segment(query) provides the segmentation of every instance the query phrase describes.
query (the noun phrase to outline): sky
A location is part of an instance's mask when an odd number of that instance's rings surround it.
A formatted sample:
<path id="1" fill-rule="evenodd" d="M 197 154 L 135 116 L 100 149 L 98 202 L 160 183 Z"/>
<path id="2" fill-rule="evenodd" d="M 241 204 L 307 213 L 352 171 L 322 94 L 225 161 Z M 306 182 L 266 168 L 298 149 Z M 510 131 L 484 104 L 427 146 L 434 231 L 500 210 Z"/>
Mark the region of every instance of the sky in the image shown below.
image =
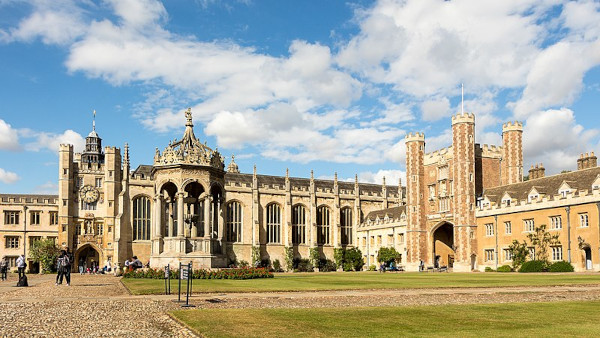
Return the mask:
<path id="1" fill-rule="evenodd" d="M 600 152 L 600 1 L 517 0 L 383 0 L 379 1 L 197 0 L 34 0 L 28 1 L 0 0 L 0 193 L 57 193 L 59 143 L 72 143 L 81 152 L 96 110 L 96 129 L 105 146 L 130 147 L 132 169 L 141 164 L 152 164 L 154 152 L 184 134 L 184 109 L 192 108 L 196 136 L 229 159 L 233 153 L 241 172 L 250 173 L 255 164 L 259 174 L 284 175 L 287 167 L 293 177 L 309 177 L 312 169 L 316 178 L 333 178 L 335 171 L 341 179 L 368 182 L 395 184 L 405 177 L 405 134 L 415 131 L 425 132 L 427 152 L 451 145 L 451 115 L 461 111 L 461 85 L 464 85 L 464 110 L 476 114 L 476 142 L 501 145 L 502 123 L 522 120 L 525 172 L 532 164 L 543 163 L 547 175 L 576 169 L 576 160 L 583 152 Z"/>

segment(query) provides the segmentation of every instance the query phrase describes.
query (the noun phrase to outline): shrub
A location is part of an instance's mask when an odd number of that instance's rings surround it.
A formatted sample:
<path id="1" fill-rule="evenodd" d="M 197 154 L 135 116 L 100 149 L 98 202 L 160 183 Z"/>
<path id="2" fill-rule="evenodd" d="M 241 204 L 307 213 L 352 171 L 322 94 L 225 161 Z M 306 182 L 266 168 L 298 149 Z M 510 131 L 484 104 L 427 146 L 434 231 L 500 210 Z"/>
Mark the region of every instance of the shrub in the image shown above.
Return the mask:
<path id="1" fill-rule="evenodd" d="M 314 270 L 313 266 L 310 261 L 309 259 L 295 258 L 293 262 L 294 271 L 303 272 L 313 272 Z"/>
<path id="2" fill-rule="evenodd" d="M 319 271 L 323 272 L 327 272 L 336 271 L 337 267 L 335 263 L 332 261 L 328 259 L 321 259 L 319 262 Z"/>
<path id="3" fill-rule="evenodd" d="M 281 268 L 281 264 L 279 260 L 277 259 L 273 261 L 273 265 L 272 265 L 274 273 L 275 272 L 283 272 L 283 269 Z"/>
<path id="4" fill-rule="evenodd" d="M 288 271 L 292 271 L 293 269 L 294 252 L 294 248 L 292 247 L 286 247 L 285 250 L 285 256 L 286 270 Z"/>
<path id="5" fill-rule="evenodd" d="M 534 272 L 543 272 L 546 268 L 546 262 L 541 260 L 531 260 L 533 261 L 528 261 L 522 264 L 521 268 L 517 271 L 525 273 Z"/>
<path id="6" fill-rule="evenodd" d="M 495 270 L 493 268 L 489 267 L 485 267 L 485 272 L 494 272 Z"/>
<path id="7" fill-rule="evenodd" d="M 574 268 L 572 264 L 568 262 L 564 261 L 557 261 L 549 266 L 548 271 L 551 272 L 573 272 Z"/>
<path id="8" fill-rule="evenodd" d="M 237 268 L 235 269 L 230 269 L 210 270 L 200 269 L 192 271 L 192 279 L 230 279 L 239 280 L 261 278 L 273 278 L 273 274 L 266 269 L 262 268 Z M 133 271 L 129 271 L 123 274 L 124 278 L 137 278 L 160 279 L 164 279 L 164 270 L 153 268 L 147 269 L 140 269 Z M 178 270 L 170 270 L 170 279 L 178 279 L 179 275 Z"/>
<path id="9" fill-rule="evenodd" d="M 387 248 L 383 247 L 379 249 L 377 256 L 377 260 L 378 262 L 382 262 L 387 264 L 391 262 L 395 262 L 401 259 L 401 254 L 397 252 L 396 248 L 391 247 Z"/>
<path id="10" fill-rule="evenodd" d="M 310 262 L 314 268 L 319 266 L 320 258 L 320 253 L 318 248 L 310 248 L 309 251 L 309 256 Z"/>
<path id="11" fill-rule="evenodd" d="M 345 253 L 345 262 L 350 264 L 351 269 L 349 269 L 346 271 L 349 271 L 353 269 L 355 271 L 361 271 L 364 265 L 365 265 L 364 258 L 360 249 L 356 248 L 350 248 L 352 249 L 347 249 Z M 346 269 L 344 266 L 344 270 L 346 270 Z"/>
<path id="12" fill-rule="evenodd" d="M 377 271 L 377 269 L 376 265 L 370 265 L 368 269 L 368 271 Z"/>
<path id="13" fill-rule="evenodd" d="M 511 272 L 512 270 L 512 268 L 508 265 L 505 265 L 501 266 L 497 268 L 497 272 Z"/>
<path id="14" fill-rule="evenodd" d="M 248 261 L 243 260 L 239 261 L 238 266 L 238 267 L 242 268 L 246 268 L 250 267 L 250 265 Z"/>

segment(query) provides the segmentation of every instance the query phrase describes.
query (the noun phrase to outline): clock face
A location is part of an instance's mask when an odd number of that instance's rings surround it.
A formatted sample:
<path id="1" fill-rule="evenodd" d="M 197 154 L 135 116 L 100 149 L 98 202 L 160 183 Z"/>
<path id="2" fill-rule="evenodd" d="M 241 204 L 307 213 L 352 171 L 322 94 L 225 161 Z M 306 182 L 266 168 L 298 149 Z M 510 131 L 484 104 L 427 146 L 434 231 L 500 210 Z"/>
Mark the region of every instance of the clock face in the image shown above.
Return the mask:
<path id="1" fill-rule="evenodd" d="M 87 203 L 92 203 L 97 201 L 99 197 L 99 191 L 94 187 L 90 185 L 86 185 L 80 189 L 80 196 L 83 201 Z"/>

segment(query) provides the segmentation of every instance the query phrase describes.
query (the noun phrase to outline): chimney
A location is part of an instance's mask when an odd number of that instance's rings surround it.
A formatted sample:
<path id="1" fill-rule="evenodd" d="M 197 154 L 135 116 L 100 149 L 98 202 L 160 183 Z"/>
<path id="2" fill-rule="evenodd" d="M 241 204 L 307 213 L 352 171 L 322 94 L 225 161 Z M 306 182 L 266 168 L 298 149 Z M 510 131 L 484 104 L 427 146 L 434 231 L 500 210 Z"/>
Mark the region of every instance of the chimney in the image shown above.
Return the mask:
<path id="1" fill-rule="evenodd" d="M 544 168 L 542 163 L 538 164 L 536 164 L 534 168 L 533 164 L 529 170 L 529 177 L 530 181 L 532 179 L 542 178 L 545 177 L 545 168 Z"/>
<path id="2" fill-rule="evenodd" d="M 580 170 L 592 168 L 597 167 L 597 158 L 594 154 L 594 152 L 589 153 L 581 154 L 579 159 L 577 161 L 577 166 L 578 170 Z"/>

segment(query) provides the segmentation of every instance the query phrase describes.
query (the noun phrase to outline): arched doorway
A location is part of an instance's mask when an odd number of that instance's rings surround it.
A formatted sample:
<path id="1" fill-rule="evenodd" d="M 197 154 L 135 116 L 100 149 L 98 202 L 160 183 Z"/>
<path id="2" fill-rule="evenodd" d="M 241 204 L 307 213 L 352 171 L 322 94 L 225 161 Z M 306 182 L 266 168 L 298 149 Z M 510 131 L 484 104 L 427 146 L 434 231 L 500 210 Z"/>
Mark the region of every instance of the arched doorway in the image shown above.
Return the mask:
<path id="1" fill-rule="evenodd" d="M 100 253 L 91 245 L 88 244 L 83 246 L 76 252 L 75 257 L 75 261 L 77 264 L 78 269 L 83 268 L 83 271 L 86 271 L 87 268 L 92 269 L 94 264 L 100 265 Z"/>
<path id="2" fill-rule="evenodd" d="M 589 246 L 583 248 L 585 255 L 585 266 L 586 270 L 591 270 L 592 268 L 592 255 L 591 250 Z"/>
<path id="3" fill-rule="evenodd" d="M 433 256 L 432 254 L 434 267 L 441 267 L 445 266 L 449 268 L 453 266 L 454 258 L 455 253 L 453 249 L 454 245 L 454 233 L 453 224 L 446 222 L 444 222 L 437 227 L 433 232 Z"/>

